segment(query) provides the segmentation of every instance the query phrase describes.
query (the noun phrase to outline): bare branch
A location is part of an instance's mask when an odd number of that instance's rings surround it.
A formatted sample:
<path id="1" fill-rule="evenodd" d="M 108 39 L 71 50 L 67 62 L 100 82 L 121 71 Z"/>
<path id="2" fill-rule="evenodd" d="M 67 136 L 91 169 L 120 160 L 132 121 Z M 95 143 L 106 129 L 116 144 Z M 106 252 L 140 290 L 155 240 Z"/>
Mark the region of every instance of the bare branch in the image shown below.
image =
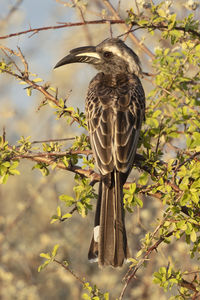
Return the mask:
<path id="1" fill-rule="evenodd" d="M 122 300 L 123 297 L 127 287 L 130 282 L 132 278 L 135 278 L 135 275 L 140 268 L 141 268 L 143 264 L 149 257 L 154 250 L 157 250 L 158 247 L 164 240 L 172 235 L 173 235 L 174 231 L 170 231 L 165 237 L 162 237 L 147 250 L 143 257 L 138 263 L 138 264 L 129 270 L 125 276 L 125 279 L 126 281 L 119 298 L 119 300 Z"/>
<path id="2" fill-rule="evenodd" d="M 102 24 L 110 23 L 113 24 L 121 24 L 126 22 L 123 20 L 92 20 L 94 21 L 89 21 L 70 23 L 72 22 L 62 23 L 58 23 L 62 25 L 60 25 L 50 26 L 34 28 L 35 29 L 30 28 L 30 29 L 14 33 L 8 34 L 9 35 L 0 36 L 0 39 L 5 39 L 25 34 L 32 33 L 36 34 L 37 33 L 41 31 L 49 30 L 53 30 L 63 28 L 70 27 L 87 25 Z"/>
<path id="3" fill-rule="evenodd" d="M 130 37 L 135 44 L 139 47 L 149 56 L 153 59 L 155 58 L 154 54 L 144 45 L 140 43 L 139 39 L 132 33 L 131 32 Z M 115 18 L 119 20 L 120 21 L 122 21 L 121 17 L 119 15 L 115 9 L 112 5 L 108 0 L 103 0 L 103 2 L 107 8 L 108 8 Z M 130 28 L 129 26 L 124 23 L 126 22 L 121 22 L 126 31 L 130 32 Z M 132 22 L 131 27 L 135 25 L 137 25 L 133 23 Z"/>
<path id="4" fill-rule="evenodd" d="M 87 27 L 83 11 L 81 7 L 77 5 L 76 4 L 75 0 L 71 0 L 73 4 L 78 10 L 81 18 L 84 23 L 85 27 L 84 25 L 84 29 L 86 37 L 86 38 L 89 44 L 92 44 L 92 39 L 88 29 L 88 25 Z"/>
<path id="5" fill-rule="evenodd" d="M 21 60 L 24 65 L 25 70 L 24 75 L 27 79 L 28 77 L 28 73 L 29 75 L 28 70 L 28 64 L 25 58 L 25 57 L 22 52 L 20 48 L 18 47 L 17 46 L 19 53 L 19 57 L 20 55 Z"/>
<path id="6" fill-rule="evenodd" d="M 57 264 L 61 265 L 64 269 L 71 273 L 71 275 L 83 285 L 85 285 L 85 281 L 83 280 L 74 273 L 68 266 L 69 265 L 67 265 L 63 262 L 61 262 L 54 258 L 54 260 Z"/>
<path id="7" fill-rule="evenodd" d="M 46 99 L 51 101 L 51 102 L 55 103 L 55 105 L 63 109 L 63 107 L 61 107 L 59 102 L 56 97 L 55 97 L 50 93 L 47 90 L 46 86 L 38 85 L 40 84 L 35 83 L 34 80 L 30 80 L 30 79 L 26 77 L 26 71 L 24 72 L 17 67 L 18 71 L 23 75 L 20 75 L 11 71 L 7 69 L 2 69 L 3 72 L 8 74 L 29 84 L 29 87 L 26 88 L 30 88 L 30 87 L 39 91 L 44 95 Z M 67 110 L 67 106 L 66 109 L 66 111 L 71 117 L 74 121 L 79 123 L 79 121 L 77 117 L 74 117 L 72 112 Z M 65 111 L 62 112 L 65 113 Z M 24 62 L 25 64 L 25 61 Z"/>
<path id="8" fill-rule="evenodd" d="M 70 137 L 72 138 L 67 138 L 53 139 L 43 140 L 37 141 L 33 141 L 32 144 L 42 143 L 57 142 L 68 141 L 75 140 L 75 137 Z"/>

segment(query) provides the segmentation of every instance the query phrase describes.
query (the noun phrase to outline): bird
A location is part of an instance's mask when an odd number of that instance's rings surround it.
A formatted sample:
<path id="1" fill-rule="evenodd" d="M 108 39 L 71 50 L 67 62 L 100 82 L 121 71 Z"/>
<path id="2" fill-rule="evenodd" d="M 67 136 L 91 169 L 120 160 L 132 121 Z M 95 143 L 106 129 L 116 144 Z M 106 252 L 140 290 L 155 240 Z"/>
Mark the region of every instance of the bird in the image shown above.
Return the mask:
<path id="1" fill-rule="evenodd" d="M 136 53 L 119 38 L 108 38 L 96 46 L 86 46 L 72 49 L 69 54 L 62 59 L 56 64 L 55 68 L 68 64 L 75 63 L 86 63 L 92 65 L 99 71 L 91 81 L 89 85 L 85 102 L 85 110 L 88 129 L 91 146 L 97 167 L 100 173 L 100 178 L 93 233 L 88 255 L 90 261 L 97 261 L 100 268 L 107 266 L 111 266 L 115 268 L 120 267 L 130 258 L 130 253 L 128 245 L 125 224 L 125 214 L 123 200 L 123 187 L 133 167 L 136 152 L 139 140 L 141 127 L 145 117 L 145 95 L 143 87 L 139 77 L 142 73 L 140 61 Z"/>

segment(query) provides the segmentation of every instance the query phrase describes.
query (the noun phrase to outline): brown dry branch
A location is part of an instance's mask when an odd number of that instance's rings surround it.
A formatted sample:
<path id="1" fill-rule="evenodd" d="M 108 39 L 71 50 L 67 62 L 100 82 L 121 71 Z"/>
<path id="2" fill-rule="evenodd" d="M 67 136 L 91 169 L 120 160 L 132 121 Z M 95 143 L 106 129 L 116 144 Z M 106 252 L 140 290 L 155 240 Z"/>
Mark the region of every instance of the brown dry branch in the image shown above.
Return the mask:
<path id="1" fill-rule="evenodd" d="M 167 29 L 168 29 L 168 25 L 165 25 L 164 23 L 160 23 L 156 25 L 150 24 L 152 25 L 147 25 L 138 27 L 137 29 L 131 30 L 131 32 L 139 29 L 144 29 L 149 28 L 147 29 L 152 29 L 156 30 L 157 29 L 161 31 Z M 186 33 L 186 32 L 190 32 L 189 33 L 194 35 L 196 38 L 200 38 L 200 32 L 199 32 L 195 30 L 190 28 L 187 31 L 185 27 L 179 26 L 174 26 L 173 29 L 180 31 L 182 31 Z"/>
<path id="2" fill-rule="evenodd" d="M 69 138 L 65 138 L 55 139 L 51 139 L 43 140 L 33 141 L 32 144 L 47 143 L 53 142 L 57 142 L 70 141 L 75 140 L 75 137 L 71 137 Z"/>
<path id="3" fill-rule="evenodd" d="M 196 152 L 192 154 L 189 153 L 190 157 L 189 155 L 189 158 L 185 159 L 183 162 L 178 165 L 177 166 L 175 170 L 175 173 L 177 173 L 180 168 L 188 162 L 197 157 L 198 156 L 200 156 L 200 151 Z"/>
<path id="4" fill-rule="evenodd" d="M 174 231 L 170 231 L 165 237 L 162 237 L 150 247 L 149 248 L 144 255 L 142 259 L 133 267 L 131 267 L 127 273 L 124 278 L 125 282 L 125 283 L 122 290 L 120 295 L 119 300 L 122 300 L 125 292 L 128 286 L 128 285 L 132 279 L 135 279 L 135 276 L 137 272 L 143 265 L 145 261 L 147 261 L 152 252 L 155 250 L 157 251 L 158 246 L 167 238 L 173 235 Z"/>
<path id="5" fill-rule="evenodd" d="M 20 74 L 21 72 L 21 71 L 17 64 L 15 62 L 11 57 L 12 56 L 9 56 L 7 52 L 8 52 L 12 55 L 18 56 L 20 55 L 16 52 L 10 49 L 5 46 L 0 45 L 0 48 L 1 50 L 4 54 L 12 63 L 18 71 Z"/>
<path id="6" fill-rule="evenodd" d="M 78 166 L 72 166 L 66 167 L 65 163 L 59 162 L 55 164 L 57 168 L 73 172 L 73 173 L 86 177 L 91 178 L 91 180 L 99 181 L 100 179 L 100 175 L 96 173 L 91 169 L 87 170 L 82 168 Z M 39 163 L 43 163 L 49 165 L 51 165 L 55 163 L 56 161 L 55 155 L 54 154 L 52 159 L 52 157 L 48 157 L 48 152 L 46 155 L 42 156 L 38 156 L 26 154 L 22 155 L 17 155 L 13 158 L 16 159 L 28 159 Z M 51 156 L 50 154 L 49 156 Z"/>
<path id="7" fill-rule="evenodd" d="M 71 0 L 74 6 L 75 7 L 76 7 L 80 15 L 80 17 L 84 24 L 84 27 L 83 28 L 85 32 L 87 42 L 90 44 L 92 44 L 92 39 L 88 29 L 88 26 L 85 24 L 86 22 L 82 8 L 78 5 L 76 5 L 76 1 L 75 0 Z"/>
<path id="8" fill-rule="evenodd" d="M 74 4 L 67 3 L 66 1 L 59 0 L 55 0 L 56 2 L 62 4 L 64 6 L 70 7 L 70 8 L 74 6 Z M 73 0 L 71 0 L 71 1 L 72 1 Z"/>
<path id="9" fill-rule="evenodd" d="M 61 25 L 47 26 L 35 28 L 30 28 L 30 29 L 14 33 L 9 34 L 2 36 L 0 36 L 0 39 L 5 39 L 13 37 L 30 33 L 32 33 L 32 35 L 31 36 L 41 31 L 50 30 L 60 29 L 63 28 L 81 26 L 85 25 L 106 24 L 106 23 L 111 24 L 122 24 L 126 27 L 126 31 L 127 29 L 129 30 L 123 34 L 125 35 L 136 30 L 136 29 L 130 30 L 128 26 L 127 24 L 126 26 L 126 21 L 121 19 L 114 8 L 112 6 L 107 0 L 103 0 L 105 4 L 113 13 L 113 15 L 117 17 L 117 19 L 116 20 L 112 19 L 105 19 L 88 21 L 78 22 L 67 22 L 63 23 L 57 22 Z M 142 26 L 137 23 L 138 22 L 133 21 L 132 23 L 131 21 L 131 27 L 136 26 L 138 26 L 137 29 L 152 29 L 164 30 L 168 28 L 168 26 L 162 23 L 156 25 L 152 25 L 154 24 Z M 132 34 L 131 37 L 132 39 L 137 45 L 139 47 L 149 56 L 153 59 L 154 59 L 154 55 L 146 46 L 142 45 L 136 37 Z M 192 34 L 198 38 L 200 37 L 200 33 L 197 31 L 190 28 L 186 31 Z M 185 28 L 181 26 L 175 26 L 174 29 L 177 30 L 186 32 Z"/>
<path id="10" fill-rule="evenodd" d="M 114 24 L 122 24 L 126 22 L 123 20 L 107 20 L 101 19 L 103 20 L 97 20 L 80 22 L 76 22 L 74 23 L 70 22 L 62 23 L 59 22 L 57 23 L 61 25 L 49 26 L 47 26 L 35 28 L 30 28 L 30 29 L 14 33 L 8 34 L 9 35 L 0 36 L 0 39 L 5 39 L 10 38 L 12 37 L 26 34 L 31 33 L 35 34 L 41 31 L 50 30 L 60 29 L 63 28 L 81 26 L 86 25 L 105 24 L 109 23 Z"/>
<path id="11" fill-rule="evenodd" d="M 66 270 L 77 280 L 83 285 L 85 285 L 86 282 L 75 274 L 68 266 L 65 262 L 62 262 L 54 258 L 54 261 L 58 264 L 60 265 Z"/>
<path id="12" fill-rule="evenodd" d="M 20 75 L 11 71 L 7 69 L 2 69 L 0 66 L 0 70 L 4 71 L 3 72 L 8 74 L 22 81 L 27 83 L 29 86 L 26 88 L 32 88 L 39 91 L 40 92 L 45 96 L 45 102 L 48 100 L 54 103 L 58 108 L 62 108 L 64 111 L 64 113 L 66 108 L 66 112 L 70 115 L 73 120 L 74 121 L 79 123 L 79 119 L 78 118 L 73 116 L 73 112 L 67 110 L 67 106 L 63 108 L 60 104 L 57 98 L 47 91 L 47 88 L 44 84 L 43 86 L 38 84 L 33 80 L 29 79 L 27 72 L 28 68 L 28 64 L 25 68 L 25 71 L 23 71 L 17 66 L 18 71 L 22 74 Z M 24 56 L 22 56 L 23 63 L 26 65 L 27 63 L 24 58 Z M 4 46 L 0 46 L 1 49 L 4 53 Z M 14 64 L 15 66 L 17 65 L 15 64 Z M 12 59 L 11 61 L 13 62 Z"/>
<path id="13" fill-rule="evenodd" d="M 131 25 L 128 25 L 124 22 L 122 22 L 122 24 L 124 28 L 127 33 L 130 33 L 130 37 L 135 44 L 144 51 L 147 55 L 153 59 L 155 58 L 154 54 L 144 45 L 140 43 L 139 39 L 132 33 L 130 32 L 130 28 L 129 26 L 133 27 L 134 26 L 138 24 L 136 22 L 132 22 Z M 115 9 L 112 5 L 108 0 L 103 0 L 104 5 L 105 5 L 117 20 L 123 21 L 116 10 Z"/>
<path id="14" fill-rule="evenodd" d="M 63 157 L 67 155 L 92 155 L 92 150 L 67 150 L 69 151 L 55 152 L 40 152 L 34 153 L 30 151 L 24 154 L 17 153 L 12 155 L 12 160 L 28 159 L 34 161 L 38 163 L 43 163 L 50 166 L 56 163 L 56 168 L 69 171 L 71 172 L 91 179 L 90 183 L 92 186 L 96 183 L 100 181 L 100 174 L 96 173 L 93 169 L 84 169 L 79 166 L 73 166 L 71 165 L 67 166 L 61 161 L 57 162 L 57 159 Z M 137 184 L 138 189 L 140 194 L 145 194 L 158 199 L 162 199 L 163 193 L 160 192 L 152 193 L 152 188 L 157 186 L 156 185 L 144 186 Z M 145 160 L 143 156 L 139 154 L 136 154 L 135 159 L 134 166 L 139 169 L 149 172 L 151 175 L 151 166 L 148 166 L 148 164 L 143 164 L 144 160 Z M 124 186 L 124 188 L 129 188 L 132 182 L 127 182 Z M 10 145 L 9 148 L 12 152 L 12 148 Z M 17 147 L 16 150 L 20 147 Z"/>

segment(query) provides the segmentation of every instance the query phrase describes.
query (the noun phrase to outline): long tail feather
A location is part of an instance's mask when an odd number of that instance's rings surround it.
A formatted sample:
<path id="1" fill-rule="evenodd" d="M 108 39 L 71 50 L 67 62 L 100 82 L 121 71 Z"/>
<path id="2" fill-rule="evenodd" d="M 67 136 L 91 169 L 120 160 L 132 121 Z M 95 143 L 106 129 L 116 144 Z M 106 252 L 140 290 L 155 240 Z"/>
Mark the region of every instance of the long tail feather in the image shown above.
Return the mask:
<path id="1" fill-rule="evenodd" d="M 123 185 L 120 181 L 120 173 L 114 170 L 111 175 L 111 180 L 104 180 L 100 183 L 99 192 L 99 197 L 96 210 L 95 221 L 95 228 L 89 251 L 88 258 L 91 260 L 98 260 L 99 267 L 100 266 L 112 265 L 114 267 L 121 266 L 126 258 L 129 257 L 129 250 L 128 250 L 126 234 L 124 218 L 123 199 Z"/>

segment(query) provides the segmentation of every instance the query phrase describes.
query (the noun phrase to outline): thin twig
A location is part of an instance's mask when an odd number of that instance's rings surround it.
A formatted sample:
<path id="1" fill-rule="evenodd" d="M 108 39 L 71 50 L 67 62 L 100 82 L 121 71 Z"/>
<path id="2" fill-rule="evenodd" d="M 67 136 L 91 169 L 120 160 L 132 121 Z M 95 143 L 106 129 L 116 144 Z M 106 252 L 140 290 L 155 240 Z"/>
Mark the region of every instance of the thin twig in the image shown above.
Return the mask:
<path id="1" fill-rule="evenodd" d="M 133 34 L 131 32 L 130 37 L 135 44 L 139 47 L 149 56 L 153 59 L 155 58 L 154 54 L 144 45 L 140 43 L 139 39 Z M 115 18 L 119 20 L 120 21 L 122 21 L 121 17 L 119 15 L 115 9 L 112 5 L 108 0 L 103 0 L 103 2 L 107 8 L 108 8 Z M 124 23 L 126 22 L 122 22 L 123 26 L 124 27 L 126 31 L 128 31 L 130 30 L 129 26 Z M 134 24 L 132 22 L 131 28 Z"/>
<path id="2" fill-rule="evenodd" d="M 200 155 L 200 151 L 199 151 L 197 152 L 196 152 L 193 154 L 188 158 L 178 165 L 175 171 L 176 172 L 184 165 L 188 162 L 195 158 L 195 157 Z"/>
<path id="3" fill-rule="evenodd" d="M 169 236 L 173 235 L 174 231 L 170 231 L 165 237 L 161 237 L 155 244 L 148 249 L 143 257 L 139 262 L 137 265 L 132 268 L 132 270 L 131 274 L 129 269 L 128 274 L 130 275 L 126 276 L 125 277 L 126 281 L 124 286 L 122 290 L 120 295 L 119 300 L 122 300 L 127 287 L 132 278 L 134 278 L 137 271 L 141 268 L 143 264 L 149 257 L 154 250 L 157 250 L 158 246 L 166 239 L 164 238 L 171 237 Z"/>
<path id="4" fill-rule="evenodd" d="M 83 285 L 85 285 L 85 281 L 76 275 L 67 265 L 62 262 L 61 262 L 54 258 L 54 261 L 58 264 L 60 265 L 66 270 L 70 273 L 71 273 L 71 275 Z"/>
<path id="5" fill-rule="evenodd" d="M 18 71 L 19 72 L 21 73 L 21 70 L 20 69 L 15 62 L 6 52 L 7 51 L 12 54 L 17 55 L 15 56 L 19 56 L 17 53 L 4 46 L 0 45 L 0 48 L 1 50 L 4 54 L 10 61 L 15 67 Z"/>
<path id="6" fill-rule="evenodd" d="M 44 95 L 46 99 L 51 101 L 52 102 L 56 104 L 56 106 L 61 107 L 59 101 L 53 95 L 48 92 L 46 87 L 41 85 L 39 85 L 32 80 L 24 76 L 24 74 L 20 69 L 20 73 L 23 74 L 23 75 L 20 75 L 11 71 L 7 69 L 2 69 L 0 66 L 0 69 L 4 72 L 21 80 L 25 82 L 30 85 L 26 88 L 30 88 L 30 87 L 39 91 Z M 74 121 L 79 123 L 79 119 L 76 117 L 74 117 L 72 112 L 71 111 L 67 111 L 67 107 L 66 110 L 66 111 L 71 117 Z M 65 113 L 65 111 L 62 112 Z"/>
<path id="7" fill-rule="evenodd" d="M 31 33 L 37 33 L 41 31 L 49 30 L 53 30 L 62 28 L 79 26 L 88 25 L 101 24 L 105 24 L 109 22 L 112 24 L 121 24 L 126 22 L 123 20 L 107 20 L 101 19 L 103 20 L 97 20 L 81 22 L 76 22 L 74 23 L 70 22 L 63 23 L 57 23 L 61 25 L 59 25 L 42 27 L 34 28 L 35 29 L 30 28 L 30 29 L 14 33 L 8 34 L 9 35 L 0 36 L 0 39 L 5 39 L 25 34 Z"/>
<path id="8" fill-rule="evenodd" d="M 28 68 L 28 64 L 25 58 L 25 57 L 22 52 L 20 48 L 20 47 L 17 46 L 19 53 L 19 55 L 23 64 L 24 64 L 24 68 L 25 70 L 24 75 L 27 79 L 28 77 L 28 73 L 29 75 Z"/>
<path id="9" fill-rule="evenodd" d="M 75 0 L 70 0 L 74 3 L 73 4 L 78 10 L 80 14 L 82 20 L 84 24 L 84 27 L 83 28 L 85 32 L 86 38 L 89 44 L 92 44 L 92 40 L 90 35 L 89 32 L 88 27 L 86 23 L 82 8 L 78 5 L 77 6 Z"/>
<path id="10" fill-rule="evenodd" d="M 68 155 L 72 155 L 79 154 L 88 155 L 92 154 L 92 151 L 90 150 L 68 150 L 70 151 L 58 152 L 44 152 L 32 153 L 22 154 L 18 154 L 15 156 L 14 157 L 15 159 L 24 158 L 29 158 L 31 159 L 37 157 L 62 157 Z"/>
<path id="11" fill-rule="evenodd" d="M 68 141 L 75 140 L 75 137 L 70 137 L 72 138 L 67 138 L 53 139 L 43 140 L 37 141 L 33 141 L 32 144 L 42 143 L 57 142 Z"/>

